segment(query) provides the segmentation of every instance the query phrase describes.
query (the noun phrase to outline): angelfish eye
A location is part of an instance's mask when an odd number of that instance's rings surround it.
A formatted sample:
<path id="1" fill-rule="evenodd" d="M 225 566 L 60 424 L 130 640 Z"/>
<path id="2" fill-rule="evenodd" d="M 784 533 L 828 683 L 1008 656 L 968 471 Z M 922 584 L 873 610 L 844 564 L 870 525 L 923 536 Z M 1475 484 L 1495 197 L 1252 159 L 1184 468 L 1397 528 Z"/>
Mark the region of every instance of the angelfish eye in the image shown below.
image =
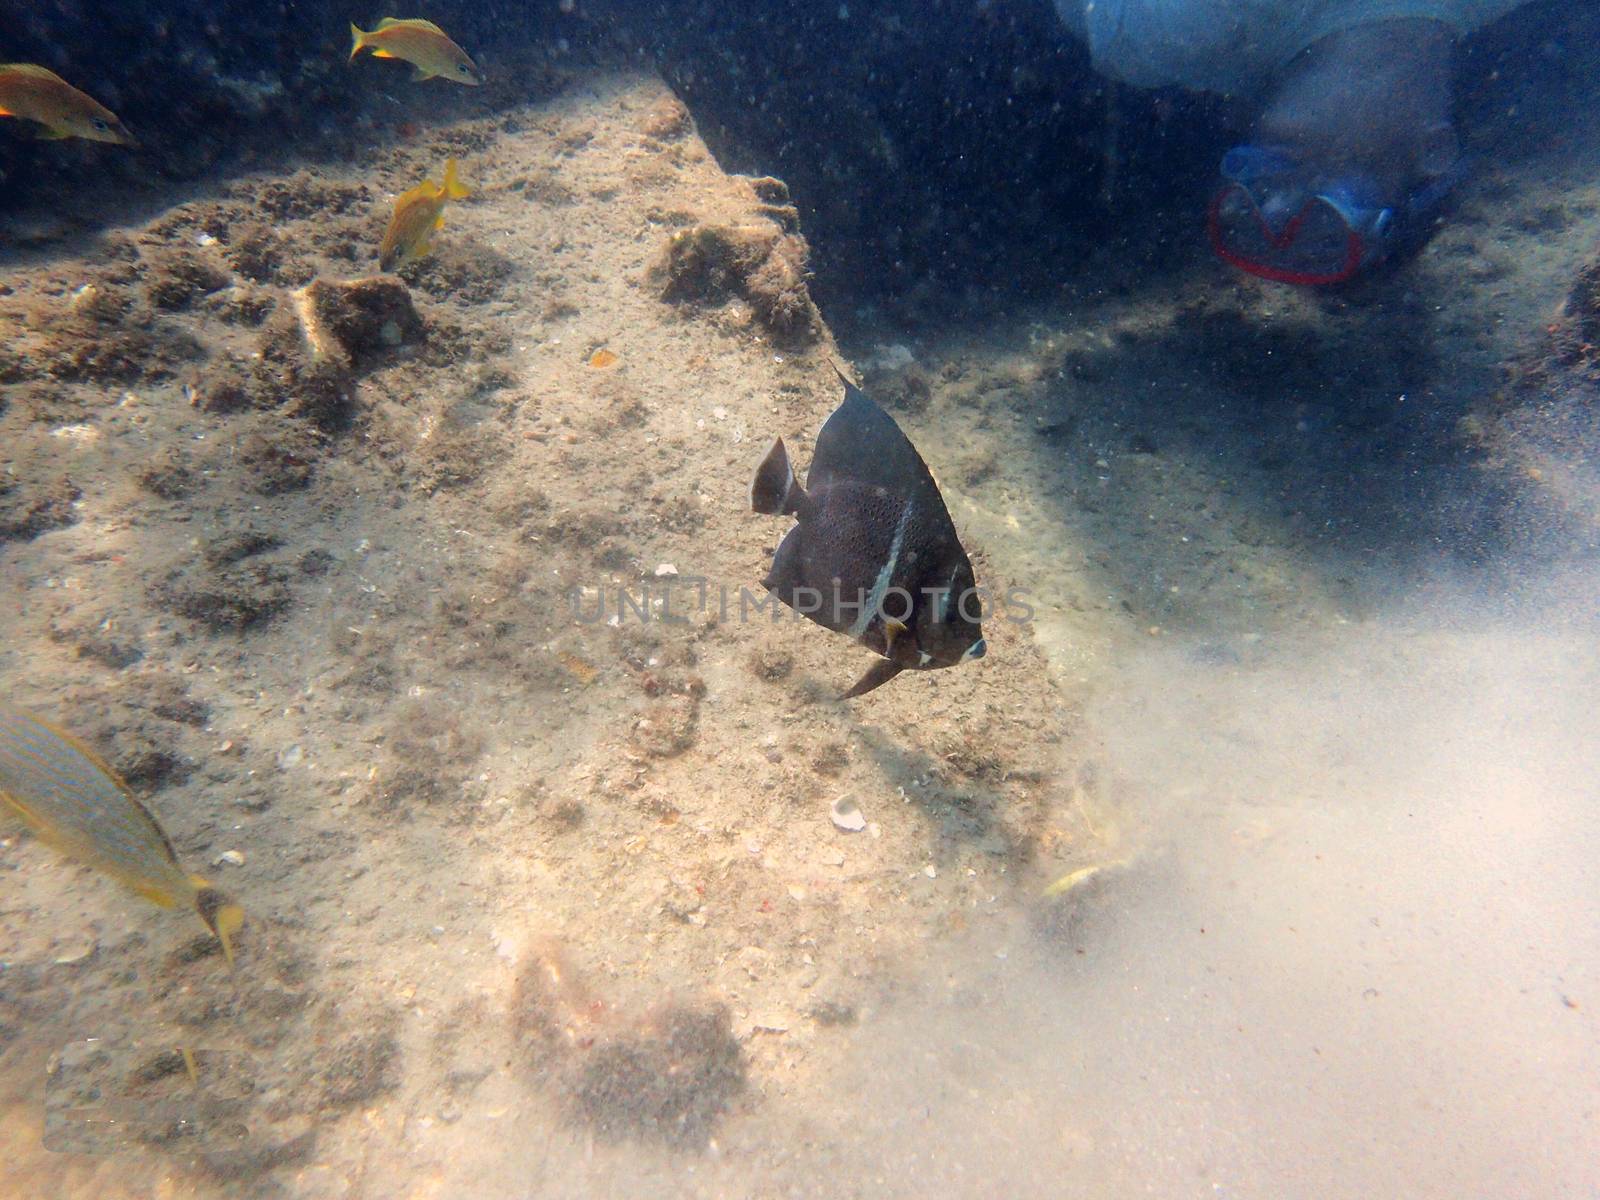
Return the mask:
<path id="1" fill-rule="evenodd" d="M 105 120 L 97 117 L 92 118 L 92 126 L 98 131 L 106 131 L 110 128 Z"/>

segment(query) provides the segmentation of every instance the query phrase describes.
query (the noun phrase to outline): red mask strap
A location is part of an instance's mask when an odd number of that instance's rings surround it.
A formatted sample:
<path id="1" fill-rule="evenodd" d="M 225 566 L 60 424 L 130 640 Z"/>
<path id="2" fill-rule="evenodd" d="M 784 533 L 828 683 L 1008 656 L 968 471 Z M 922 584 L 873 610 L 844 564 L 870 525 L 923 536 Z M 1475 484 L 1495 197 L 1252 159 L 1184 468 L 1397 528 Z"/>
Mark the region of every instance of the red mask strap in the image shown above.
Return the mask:
<path id="1" fill-rule="evenodd" d="M 1248 258 L 1231 249 L 1223 237 L 1221 211 L 1223 202 L 1233 190 L 1243 191 L 1237 184 L 1219 190 L 1211 202 L 1207 216 L 1207 234 L 1214 252 L 1225 262 L 1249 274 L 1275 282 L 1301 286 L 1323 286 L 1345 282 L 1357 274 L 1363 259 L 1364 246 L 1362 236 L 1353 230 L 1349 230 L 1344 259 L 1338 269 L 1332 272 L 1311 272 L 1282 267 Z M 1294 244 L 1311 205 L 1318 202 L 1313 197 L 1280 231 L 1273 231 L 1251 198 L 1250 205 L 1265 242 L 1277 249 L 1286 249 Z"/>

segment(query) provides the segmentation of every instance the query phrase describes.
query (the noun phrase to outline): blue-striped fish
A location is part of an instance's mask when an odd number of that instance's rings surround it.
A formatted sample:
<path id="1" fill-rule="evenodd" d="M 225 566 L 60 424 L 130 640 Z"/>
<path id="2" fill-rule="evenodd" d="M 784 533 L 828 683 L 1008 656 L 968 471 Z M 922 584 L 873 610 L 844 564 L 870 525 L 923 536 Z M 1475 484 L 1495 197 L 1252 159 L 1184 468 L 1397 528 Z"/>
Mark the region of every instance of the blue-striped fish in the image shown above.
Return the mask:
<path id="1" fill-rule="evenodd" d="M 782 602 L 826 628 L 844 633 L 883 656 L 842 698 L 864 695 L 907 669 L 939 669 L 983 657 L 986 647 L 980 625 L 981 605 L 971 565 L 928 467 L 893 419 L 840 374 L 847 394 L 819 431 L 805 488 L 797 482 L 783 441 L 778 438 L 758 468 L 750 495 L 756 513 L 794 515 L 798 522 L 781 541 L 763 586 Z"/>
<path id="2" fill-rule="evenodd" d="M 201 877 L 183 871 L 171 842 L 150 812 L 134 796 L 105 761 L 73 735 L 24 710 L 0 701 L 0 808 L 13 810 L 37 837 L 64 854 L 114 877 L 142 896 L 162 907 L 191 906 L 219 940 L 230 965 L 233 960 L 231 936 L 243 923 L 243 911 Z"/>

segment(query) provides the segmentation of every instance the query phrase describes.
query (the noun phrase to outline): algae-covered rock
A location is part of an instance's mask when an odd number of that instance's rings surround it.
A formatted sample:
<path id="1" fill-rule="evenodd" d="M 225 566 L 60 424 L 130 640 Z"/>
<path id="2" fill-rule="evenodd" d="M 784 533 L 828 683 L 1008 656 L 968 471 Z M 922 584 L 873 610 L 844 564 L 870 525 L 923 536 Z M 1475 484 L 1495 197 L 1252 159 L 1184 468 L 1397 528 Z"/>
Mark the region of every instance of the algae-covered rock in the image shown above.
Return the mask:
<path id="1" fill-rule="evenodd" d="M 798 234 L 786 233 L 769 219 L 747 224 L 701 224 L 671 236 L 651 273 L 665 302 L 718 306 L 738 297 L 747 301 L 756 319 L 778 338 L 802 344 L 814 341 L 822 324 L 807 287 L 807 245 Z"/>
<path id="2" fill-rule="evenodd" d="M 636 1012 L 596 995 L 556 939 L 539 938 L 519 966 L 512 1017 L 524 1063 L 555 1095 L 570 1121 L 609 1141 L 635 1139 L 684 1148 L 704 1147 L 719 1121 L 746 1088 L 747 1067 L 725 1005 L 709 1000 L 667 999 Z"/>
<path id="3" fill-rule="evenodd" d="M 382 276 L 346 282 L 314 281 L 296 295 L 298 314 L 307 343 L 319 360 L 341 357 L 356 370 L 401 347 L 423 340 L 424 327 L 405 285 L 392 277 Z"/>
<path id="4" fill-rule="evenodd" d="M 393 278 L 373 278 L 346 282 L 318 280 L 293 293 L 268 322 L 261 337 L 259 357 L 245 380 L 237 367 L 224 367 L 204 390 L 204 406 L 213 411 L 229 411 L 246 399 L 258 408 L 279 409 L 331 432 L 349 423 L 356 374 L 405 345 L 421 341 L 425 330 L 404 284 Z"/>
<path id="5" fill-rule="evenodd" d="M 62 475 L 55 478 L 34 482 L 0 479 L 0 543 L 10 539 L 28 541 L 44 532 L 74 524 L 77 519 L 74 506 L 81 493 L 79 488 Z"/>
<path id="6" fill-rule="evenodd" d="M 184 310 L 198 298 L 228 287 L 232 281 L 228 272 L 207 256 L 197 251 L 175 246 L 153 255 L 147 270 L 148 281 L 146 287 L 149 302 L 157 310 Z"/>

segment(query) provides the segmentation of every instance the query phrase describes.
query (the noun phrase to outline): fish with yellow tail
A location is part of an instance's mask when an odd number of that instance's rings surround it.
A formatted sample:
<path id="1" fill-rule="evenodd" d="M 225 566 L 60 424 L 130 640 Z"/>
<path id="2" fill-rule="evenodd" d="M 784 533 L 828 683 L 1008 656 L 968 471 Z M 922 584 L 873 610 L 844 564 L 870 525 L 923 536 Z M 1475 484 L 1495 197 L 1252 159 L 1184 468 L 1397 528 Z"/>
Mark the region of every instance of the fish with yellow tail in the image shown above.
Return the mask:
<path id="1" fill-rule="evenodd" d="M 411 63 L 414 68 L 412 79 L 420 81 L 438 77 L 471 86 L 481 85 L 486 80 L 475 62 L 437 24 L 421 19 L 399 19 L 390 17 L 382 19 L 374 30 L 364 32 L 352 23 L 351 28 L 353 42 L 350 58 L 352 63 L 363 49 L 369 49 L 374 57 L 397 59 Z"/>
<path id="2" fill-rule="evenodd" d="M 185 872 L 166 833 L 104 760 L 72 734 L 20 708 L 0 700 L 0 810 L 13 811 L 36 836 L 65 855 L 104 872 L 161 907 L 191 906 L 219 940 L 230 966 L 233 961 L 232 936 L 243 924 L 244 911 L 202 878 Z"/>
<path id="3" fill-rule="evenodd" d="M 94 141 L 137 146 L 137 140 L 111 111 L 46 68 L 32 64 L 0 64 L 0 116 L 16 118 L 34 125 L 43 139 L 81 138 Z"/>
<path id="4" fill-rule="evenodd" d="M 463 199 L 471 194 L 458 177 L 455 158 L 447 160 L 442 184 L 427 179 L 397 198 L 394 211 L 381 243 L 379 253 L 380 268 L 386 272 L 432 252 L 431 235 L 444 225 L 443 211 L 448 201 Z"/>

